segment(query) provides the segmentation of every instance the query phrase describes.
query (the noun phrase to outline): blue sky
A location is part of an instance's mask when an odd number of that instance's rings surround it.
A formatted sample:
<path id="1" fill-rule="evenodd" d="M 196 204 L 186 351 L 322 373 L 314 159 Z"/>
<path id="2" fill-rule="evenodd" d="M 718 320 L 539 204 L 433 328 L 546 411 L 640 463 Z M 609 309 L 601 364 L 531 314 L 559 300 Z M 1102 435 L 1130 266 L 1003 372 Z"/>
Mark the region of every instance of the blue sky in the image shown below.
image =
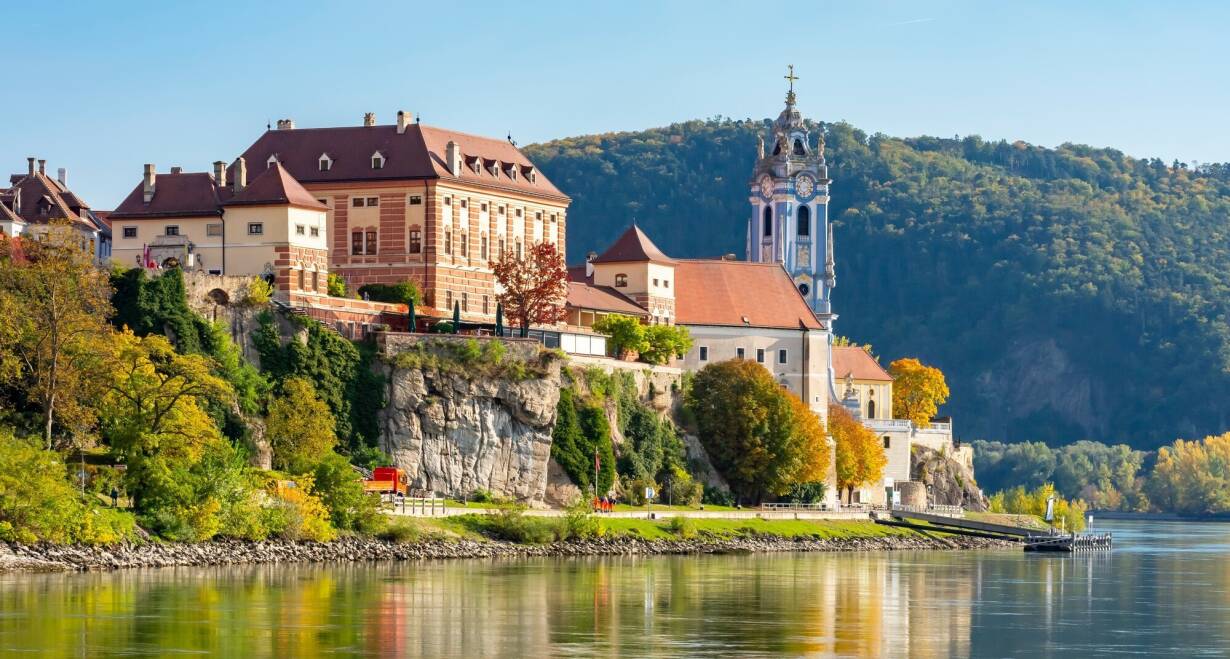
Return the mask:
<path id="1" fill-rule="evenodd" d="M 633 130 L 717 115 L 762 118 L 780 111 L 786 63 L 796 65 L 800 105 L 807 117 L 850 121 L 864 130 L 901 136 L 975 134 L 1052 146 L 1066 141 L 1116 147 L 1132 155 L 1201 162 L 1230 161 L 1230 133 L 1224 126 L 1229 100 L 1230 3 L 1088 2 L 822 2 L 400 2 L 156 2 L 92 3 L 61 0 L 5 7 L 0 59 L 10 70 L 0 83 L 0 168 L 22 172 L 26 156 L 46 157 L 50 171 L 67 166 L 72 187 L 97 209 L 111 208 L 137 183 L 143 162 L 206 171 L 213 160 L 231 160 L 264 130 L 266 122 L 290 116 L 302 127 L 359 123 L 366 110 L 388 124 L 402 107 L 422 115 L 423 122 L 496 137 L 511 133 L 520 144 L 586 133 Z"/>

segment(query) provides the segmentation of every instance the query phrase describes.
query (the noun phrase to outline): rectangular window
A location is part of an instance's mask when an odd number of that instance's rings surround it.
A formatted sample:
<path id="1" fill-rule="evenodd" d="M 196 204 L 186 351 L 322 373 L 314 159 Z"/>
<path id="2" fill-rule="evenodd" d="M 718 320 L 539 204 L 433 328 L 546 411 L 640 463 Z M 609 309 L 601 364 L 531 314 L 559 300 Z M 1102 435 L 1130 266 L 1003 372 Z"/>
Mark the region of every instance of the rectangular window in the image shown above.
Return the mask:
<path id="1" fill-rule="evenodd" d="M 352 207 L 365 207 L 365 199 L 362 197 L 355 197 L 352 201 Z"/>
<path id="2" fill-rule="evenodd" d="M 450 196 L 445 196 L 443 200 L 445 206 L 451 206 L 451 202 L 452 200 Z"/>
<path id="3" fill-rule="evenodd" d="M 498 257 L 503 258 L 505 251 L 505 241 L 501 238 L 498 242 Z"/>
<path id="4" fill-rule="evenodd" d="M 736 359 L 745 359 L 745 349 L 741 347 L 736 348 Z"/>
<path id="5" fill-rule="evenodd" d="M 452 255 L 452 235 L 451 231 L 445 231 L 444 243 L 445 253 L 447 255 Z"/>
<path id="6" fill-rule="evenodd" d="M 654 287 L 659 286 L 659 280 L 658 278 L 654 278 L 653 281 L 653 285 L 656 286 Z"/>
<path id="7" fill-rule="evenodd" d="M 499 215 L 504 215 L 505 213 L 505 207 L 503 206 L 499 206 L 497 211 Z"/>
<path id="8" fill-rule="evenodd" d="M 480 258 L 484 260 L 488 259 L 488 239 L 486 236 L 482 236 L 480 240 Z"/>
<path id="9" fill-rule="evenodd" d="M 765 349 L 757 349 L 757 354 L 756 361 L 763 364 L 765 361 Z"/>
<path id="10" fill-rule="evenodd" d="M 446 291 L 446 308 L 451 310 L 453 306 L 453 293 L 450 291 Z"/>
<path id="11" fill-rule="evenodd" d="M 469 258 L 468 247 L 468 234 L 462 233 L 460 236 L 460 255 L 464 258 Z"/>
<path id="12" fill-rule="evenodd" d="M 522 217 L 523 212 L 522 209 L 518 208 L 515 213 L 516 217 Z"/>
<path id="13" fill-rule="evenodd" d="M 124 226 L 123 229 L 123 238 L 137 238 L 137 227 L 133 226 Z"/>
<path id="14" fill-rule="evenodd" d="M 318 271 L 311 271 L 311 290 L 315 292 L 318 290 L 319 284 L 319 275 Z"/>
<path id="15" fill-rule="evenodd" d="M 537 212 L 535 218 L 535 219 L 540 220 L 542 220 L 542 212 Z"/>
<path id="16" fill-rule="evenodd" d="M 206 224 L 206 236 L 223 236 L 223 225 L 219 223 L 213 224 Z"/>
<path id="17" fill-rule="evenodd" d="M 886 450 L 891 448 L 891 440 L 889 436 L 884 436 L 883 439 L 883 446 Z"/>
<path id="18" fill-rule="evenodd" d="M 699 349 L 699 361 L 708 361 L 708 346 L 700 346 Z"/>
<path id="19" fill-rule="evenodd" d="M 460 203 L 460 208 L 464 209 L 468 208 L 468 200 L 462 199 Z"/>
<path id="20" fill-rule="evenodd" d="M 664 278 L 663 282 L 663 286 L 664 288 L 668 288 L 670 287 L 670 283 L 669 280 L 665 280 Z"/>
<path id="21" fill-rule="evenodd" d="M 307 228 L 303 225 L 296 225 L 296 235 L 305 235 L 306 229 Z"/>
<path id="22" fill-rule="evenodd" d="M 352 233 L 351 255 L 359 255 L 363 254 L 363 231 L 356 231 Z"/>
<path id="23" fill-rule="evenodd" d="M 368 230 L 366 233 L 366 254 L 371 255 L 377 254 L 377 232 L 373 230 Z"/>
<path id="24" fill-rule="evenodd" d="M 221 275 L 222 273 L 221 269 L 209 269 L 207 274 L 214 275 Z"/>
<path id="25" fill-rule="evenodd" d="M 164 232 L 164 236 L 179 236 L 179 227 L 176 225 L 170 225 L 165 227 Z"/>
<path id="26" fill-rule="evenodd" d="M 305 275 L 304 270 L 300 269 L 296 271 L 297 273 L 297 286 L 299 290 L 303 290 L 305 282 Z"/>
<path id="27" fill-rule="evenodd" d="M 366 197 L 366 205 L 369 207 L 377 207 L 379 204 L 379 197 Z"/>
<path id="28" fill-rule="evenodd" d="M 480 211 L 483 212 L 487 212 L 488 210 L 488 206 L 486 202 L 484 202 L 480 204 Z"/>
<path id="29" fill-rule="evenodd" d="M 777 359 L 778 364 L 787 364 L 787 349 L 779 349 L 778 352 L 778 361 Z"/>
<path id="30" fill-rule="evenodd" d="M 310 236 L 313 237 L 319 237 L 319 228 L 317 227 L 311 227 L 310 230 Z"/>
<path id="31" fill-rule="evenodd" d="M 409 205 L 422 205 L 422 197 L 419 195 L 411 195 L 409 198 Z"/>
<path id="32" fill-rule="evenodd" d="M 408 249 L 409 253 L 416 254 L 421 253 L 422 245 L 421 231 L 417 229 L 411 229 L 409 233 L 409 244 Z"/>
<path id="33" fill-rule="evenodd" d="M 461 311 L 468 312 L 468 292 L 462 292 L 461 297 Z"/>
<path id="34" fill-rule="evenodd" d="M 263 223 L 248 223 L 248 235 L 263 235 Z"/>
<path id="35" fill-rule="evenodd" d="M 482 313 L 486 315 L 490 313 L 489 308 L 489 296 L 483 294 L 482 299 Z"/>

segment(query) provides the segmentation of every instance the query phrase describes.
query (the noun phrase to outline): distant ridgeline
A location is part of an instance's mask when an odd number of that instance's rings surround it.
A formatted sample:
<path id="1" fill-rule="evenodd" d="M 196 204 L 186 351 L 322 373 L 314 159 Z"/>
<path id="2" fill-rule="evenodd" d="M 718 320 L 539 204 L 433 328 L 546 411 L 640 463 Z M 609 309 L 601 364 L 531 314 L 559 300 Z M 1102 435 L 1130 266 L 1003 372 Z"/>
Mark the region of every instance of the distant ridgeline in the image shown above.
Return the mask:
<path id="1" fill-rule="evenodd" d="M 900 139 L 866 134 L 845 123 L 824 126 L 832 190 L 831 215 L 835 221 L 837 333 L 871 345 L 887 359 L 912 354 L 945 370 L 954 395 L 943 411 L 957 417 L 961 436 L 1060 443 L 1086 438 L 1152 448 L 1180 437 L 1197 437 L 1226 430 L 1230 375 L 1230 166 L 1188 166 L 1130 158 L 1115 150 L 1066 145 L 1053 149 L 969 137 Z M 609 243 L 635 218 L 667 252 L 683 257 L 745 254 L 749 175 L 764 122 L 713 119 L 644 131 L 572 138 L 528 147 L 524 151 L 573 199 L 567 239 L 571 263 Z"/>

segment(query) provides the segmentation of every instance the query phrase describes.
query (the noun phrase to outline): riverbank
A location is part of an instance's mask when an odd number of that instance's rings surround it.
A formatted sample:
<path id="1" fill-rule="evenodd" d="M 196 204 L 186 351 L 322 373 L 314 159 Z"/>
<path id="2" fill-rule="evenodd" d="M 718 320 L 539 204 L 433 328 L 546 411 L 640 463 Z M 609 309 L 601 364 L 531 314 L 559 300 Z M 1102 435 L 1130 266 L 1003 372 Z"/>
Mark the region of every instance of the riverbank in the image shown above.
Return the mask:
<path id="1" fill-rule="evenodd" d="M 863 537 L 821 538 L 766 536 L 744 537 L 699 537 L 688 539 L 648 539 L 627 535 L 568 540 L 542 544 L 520 544 L 498 540 L 438 539 L 404 542 L 352 536 L 326 543 L 273 541 L 253 542 L 223 540 L 200 543 L 156 543 L 86 546 L 0 544 L 0 572 L 29 571 L 80 571 L 179 566 L 209 566 L 254 564 L 429 560 L 443 559 L 706 554 L 787 552 L 844 552 L 910 550 L 959 550 L 1001 548 L 1014 545 L 997 541 L 956 536 L 948 537 L 912 533 Z"/>

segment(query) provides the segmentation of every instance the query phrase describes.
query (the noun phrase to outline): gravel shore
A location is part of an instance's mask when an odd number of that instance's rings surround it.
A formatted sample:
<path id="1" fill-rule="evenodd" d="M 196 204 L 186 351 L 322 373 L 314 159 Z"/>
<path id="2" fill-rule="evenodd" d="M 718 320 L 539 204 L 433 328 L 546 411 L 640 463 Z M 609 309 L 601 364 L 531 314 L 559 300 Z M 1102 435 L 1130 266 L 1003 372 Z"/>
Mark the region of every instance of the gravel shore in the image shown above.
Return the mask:
<path id="1" fill-rule="evenodd" d="M 707 538 L 650 541 L 635 537 L 623 536 L 527 545 L 496 541 L 438 540 L 401 543 L 369 538 L 350 537 L 326 543 L 271 541 L 262 542 L 218 541 L 199 543 L 152 543 L 105 546 L 24 545 L 0 543 L 0 572 L 27 571 L 78 571 L 177 566 L 209 566 L 265 563 L 373 561 L 563 556 L 708 554 L 800 551 L 819 552 L 909 550 L 951 550 L 1001 548 L 1010 545 L 1000 541 L 963 537 L 894 536 L 822 540 L 767 537 Z"/>

